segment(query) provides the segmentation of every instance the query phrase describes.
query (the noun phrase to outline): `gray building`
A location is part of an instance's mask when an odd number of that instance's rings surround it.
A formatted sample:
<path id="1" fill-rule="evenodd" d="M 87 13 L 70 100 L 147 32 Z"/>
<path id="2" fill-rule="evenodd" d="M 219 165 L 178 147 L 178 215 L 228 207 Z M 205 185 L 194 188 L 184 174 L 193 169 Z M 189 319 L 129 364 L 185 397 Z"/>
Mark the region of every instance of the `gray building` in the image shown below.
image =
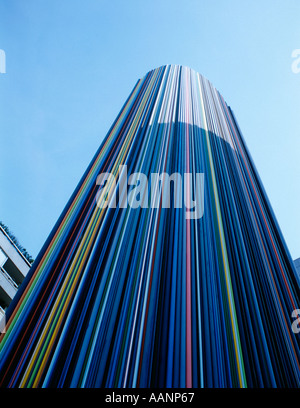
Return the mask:
<path id="1" fill-rule="evenodd" d="M 20 285 L 29 271 L 31 264 L 25 257 L 9 236 L 5 230 L 0 225 L 0 319 L 2 314 L 3 316 L 5 310 L 8 306 L 15 295 Z"/>

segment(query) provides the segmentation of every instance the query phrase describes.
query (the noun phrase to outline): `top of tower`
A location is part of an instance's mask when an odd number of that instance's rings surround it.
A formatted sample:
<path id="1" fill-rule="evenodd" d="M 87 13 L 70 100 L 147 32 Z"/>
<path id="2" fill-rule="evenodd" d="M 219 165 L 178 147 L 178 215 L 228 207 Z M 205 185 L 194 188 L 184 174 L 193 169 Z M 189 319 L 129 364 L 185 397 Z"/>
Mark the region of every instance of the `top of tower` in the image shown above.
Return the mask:
<path id="1" fill-rule="evenodd" d="M 159 67 L 148 72 L 140 81 L 149 81 L 158 82 L 159 88 L 155 104 L 150 118 L 149 125 L 155 123 L 164 123 L 179 122 L 198 127 L 211 132 L 226 140 L 234 149 L 234 146 L 230 132 L 230 126 L 227 126 L 230 115 L 228 107 L 222 96 L 212 84 L 210 81 L 194 70 L 186 66 L 173 64 L 170 64 Z"/>

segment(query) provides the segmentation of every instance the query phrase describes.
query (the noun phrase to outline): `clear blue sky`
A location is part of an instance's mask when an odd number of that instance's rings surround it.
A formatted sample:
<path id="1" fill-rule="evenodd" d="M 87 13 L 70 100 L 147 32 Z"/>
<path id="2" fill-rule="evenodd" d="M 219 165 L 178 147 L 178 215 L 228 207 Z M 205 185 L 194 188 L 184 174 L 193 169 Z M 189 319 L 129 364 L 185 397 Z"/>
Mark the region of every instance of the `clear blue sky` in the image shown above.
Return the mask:
<path id="1" fill-rule="evenodd" d="M 153 68 L 171 63 L 189 66 L 208 78 L 221 93 L 234 111 L 266 190 L 293 258 L 300 257 L 300 119 L 300 75 L 292 72 L 292 50 L 300 48 L 300 0 L 74 0 L 0 0 L 0 48 L 6 52 L 6 74 L 0 74 L 0 133 L 1 141 L 0 178 L 0 220 L 6 223 L 25 248 L 35 257 L 48 235 L 87 166 L 137 80 Z"/>

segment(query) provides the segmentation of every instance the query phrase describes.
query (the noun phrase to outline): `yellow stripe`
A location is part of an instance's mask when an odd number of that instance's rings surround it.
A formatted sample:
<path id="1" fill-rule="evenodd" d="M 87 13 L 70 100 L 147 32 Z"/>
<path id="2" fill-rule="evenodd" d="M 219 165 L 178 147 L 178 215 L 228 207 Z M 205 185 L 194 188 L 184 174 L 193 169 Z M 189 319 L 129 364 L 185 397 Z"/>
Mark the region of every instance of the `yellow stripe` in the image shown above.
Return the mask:
<path id="1" fill-rule="evenodd" d="M 43 347 L 49 329 L 55 320 L 55 316 L 68 285 L 75 272 L 77 275 L 74 280 L 67 298 L 67 302 L 65 303 L 58 322 L 61 322 L 65 314 L 70 301 L 71 295 L 75 289 L 83 265 L 88 255 L 101 221 L 105 212 L 105 208 L 100 210 L 100 216 L 98 207 L 96 207 L 79 247 L 76 252 L 75 257 L 70 267 L 69 271 L 61 288 L 59 294 L 50 314 L 45 327 L 33 354 L 30 363 L 22 380 L 21 387 L 25 386 L 32 371 L 34 371 L 34 365 L 37 359 L 41 359 L 40 351 Z M 113 174 L 117 173 L 122 162 L 128 151 L 130 143 L 135 133 L 139 121 L 150 91 L 148 91 L 144 96 L 135 118 L 128 132 L 127 139 L 122 150 L 120 151 L 113 167 Z M 57 323 L 46 351 L 34 382 L 34 388 L 38 385 L 40 379 L 47 362 L 48 357 L 54 344 L 60 325 Z M 83 256 L 78 265 L 77 262 L 86 243 L 88 241 L 88 246 L 84 250 Z M 109 190 L 109 197 L 111 197 L 113 190 L 112 184 Z M 99 215 L 96 226 L 93 225 L 97 214 Z M 92 229 L 92 237 L 89 236 Z M 152 80 L 154 81 L 155 76 Z"/>
<path id="2" fill-rule="evenodd" d="M 227 255 L 226 245 L 221 215 L 219 203 L 218 191 L 217 190 L 215 175 L 209 137 L 207 124 L 206 119 L 202 93 L 200 81 L 198 75 L 198 81 L 201 99 L 202 110 L 203 116 L 203 120 L 205 127 L 205 131 L 208 150 L 209 156 L 209 160 L 211 171 L 215 198 L 217 215 L 218 225 L 220 236 L 221 245 L 223 262 L 225 272 L 227 293 L 228 296 L 231 322 L 233 333 L 236 358 L 238 368 L 238 372 L 240 387 L 246 386 L 244 376 L 242 379 L 243 364 L 241 352 L 241 349 L 238 353 L 238 337 L 239 339 L 238 329 L 235 324 L 236 320 L 235 311 L 234 300 L 232 296 L 232 290 L 228 260 Z"/>

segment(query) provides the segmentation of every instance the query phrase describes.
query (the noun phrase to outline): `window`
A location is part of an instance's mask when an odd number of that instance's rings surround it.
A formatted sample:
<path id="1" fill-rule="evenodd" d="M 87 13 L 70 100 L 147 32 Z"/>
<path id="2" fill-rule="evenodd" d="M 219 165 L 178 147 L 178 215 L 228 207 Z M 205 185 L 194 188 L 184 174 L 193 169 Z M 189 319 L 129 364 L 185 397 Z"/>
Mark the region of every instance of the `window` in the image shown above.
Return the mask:
<path id="1" fill-rule="evenodd" d="M 7 260 L 8 258 L 1 248 L 0 249 L 0 267 L 2 267 Z"/>

